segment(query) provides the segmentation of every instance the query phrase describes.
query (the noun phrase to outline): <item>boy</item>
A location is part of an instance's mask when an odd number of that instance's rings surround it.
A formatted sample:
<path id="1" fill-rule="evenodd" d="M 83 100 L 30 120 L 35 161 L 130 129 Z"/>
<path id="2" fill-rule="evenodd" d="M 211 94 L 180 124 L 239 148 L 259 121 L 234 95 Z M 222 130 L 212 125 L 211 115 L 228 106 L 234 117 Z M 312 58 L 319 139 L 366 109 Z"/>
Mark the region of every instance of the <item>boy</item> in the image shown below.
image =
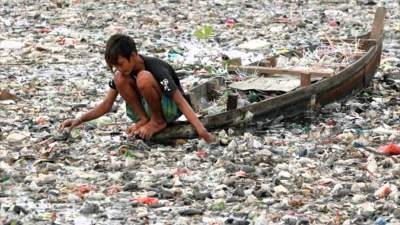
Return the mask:
<path id="1" fill-rule="evenodd" d="M 126 103 L 127 115 L 135 122 L 127 130 L 128 135 L 136 135 L 143 139 L 148 139 L 165 128 L 169 122 L 173 122 L 183 113 L 195 129 L 200 137 L 209 143 L 213 141 L 214 137 L 205 128 L 195 114 L 193 110 L 184 97 L 182 88 L 179 80 L 175 72 L 171 66 L 165 62 L 156 58 L 143 56 L 138 54 L 134 40 L 130 37 L 122 34 L 115 34 L 110 37 L 106 45 L 105 59 L 110 69 L 115 71 L 114 78 L 109 83 L 110 88 L 102 102 L 94 108 L 76 119 L 66 119 L 60 126 L 60 130 L 68 127 L 71 129 L 81 124 L 81 123 L 95 119 L 107 113 L 111 108 L 119 92 Z"/>

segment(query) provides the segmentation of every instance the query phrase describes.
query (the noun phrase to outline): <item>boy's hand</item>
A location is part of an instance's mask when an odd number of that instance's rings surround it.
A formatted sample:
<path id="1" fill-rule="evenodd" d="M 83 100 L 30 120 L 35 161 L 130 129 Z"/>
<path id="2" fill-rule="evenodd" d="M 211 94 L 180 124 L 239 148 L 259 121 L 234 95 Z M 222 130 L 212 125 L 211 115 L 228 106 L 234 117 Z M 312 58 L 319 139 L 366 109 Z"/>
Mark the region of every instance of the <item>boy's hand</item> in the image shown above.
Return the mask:
<path id="1" fill-rule="evenodd" d="M 60 131 L 61 130 L 65 128 L 69 127 L 69 130 L 71 130 L 75 127 L 80 125 L 81 123 L 82 122 L 78 119 L 68 119 L 64 121 L 59 127 Z"/>
<path id="2" fill-rule="evenodd" d="M 215 141 L 215 137 L 210 133 L 208 131 L 204 131 L 204 132 L 199 133 L 199 137 L 203 139 L 205 141 L 210 144 L 211 143 Z"/>

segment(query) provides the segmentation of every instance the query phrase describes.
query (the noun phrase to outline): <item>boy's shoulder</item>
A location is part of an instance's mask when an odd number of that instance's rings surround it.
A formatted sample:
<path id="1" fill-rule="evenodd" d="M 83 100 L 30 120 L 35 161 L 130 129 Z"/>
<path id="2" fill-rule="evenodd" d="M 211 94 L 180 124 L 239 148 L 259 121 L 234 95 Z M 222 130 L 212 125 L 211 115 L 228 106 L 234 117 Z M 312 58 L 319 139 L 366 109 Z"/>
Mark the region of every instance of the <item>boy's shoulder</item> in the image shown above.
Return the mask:
<path id="1" fill-rule="evenodd" d="M 146 69 L 150 69 L 154 68 L 155 69 L 159 68 L 171 69 L 173 70 L 171 65 L 167 62 L 159 58 L 150 56 L 145 56 L 141 55 L 142 58 L 144 62 L 145 66 Z"/>
<path id="2" fill-rule="evenodd" d="M 140 55 L 145 62 L 145 63 L 147 62 L 152 63 L 150 62 L 156 63 L 160 63 L 169 65 L 169 63 L 165 61 L 164 60 L 157 57 L 151 56 Z"/>

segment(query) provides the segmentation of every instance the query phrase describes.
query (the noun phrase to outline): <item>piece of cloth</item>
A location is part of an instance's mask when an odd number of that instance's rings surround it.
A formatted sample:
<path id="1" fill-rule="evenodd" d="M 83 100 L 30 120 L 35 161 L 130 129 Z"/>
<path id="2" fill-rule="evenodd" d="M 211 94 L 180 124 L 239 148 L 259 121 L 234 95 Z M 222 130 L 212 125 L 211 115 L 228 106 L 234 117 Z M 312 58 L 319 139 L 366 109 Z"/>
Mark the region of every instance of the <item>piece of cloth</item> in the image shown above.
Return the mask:
<path id="1" fill-rule="evenodd" d="M 162 96 L 161 105 L 162 109 L 164 118 L 167 123 L 170 123 L 174 121 L 182 115 L 181 111 L 180 111 L 175 102 L 169 97 L 164 95 Z M 130 106 L 126 103 L 126 112 L 128 117 L 135 123 L 139 121 L 140 119 L 138 115 L 134 112 Z M 141 101 L 145 111 L 148 117 L 151 118 L 151 110 L 149 106 L 142 96 Z"/>
<path id="2" fill-rule="evenodd" d="M 144 62 L 145 70 L 149 71 L 154 77 L 157 81 L 164 95 L 169 97 L 173 97 L 172 96 L 176 90 L 180 90 L 184 96 L 184 93 L 179 80 L 176 73 L 172 67 L 166 62 L 157 58 L 153 57 L 149 57 L 140 55 Z M 116 89 L 116 87 L 113 78 L 109 83 L 110 88 Z M 132 78 L 136 79 L 137 74 L 133 72 L 131 74 Z"/>

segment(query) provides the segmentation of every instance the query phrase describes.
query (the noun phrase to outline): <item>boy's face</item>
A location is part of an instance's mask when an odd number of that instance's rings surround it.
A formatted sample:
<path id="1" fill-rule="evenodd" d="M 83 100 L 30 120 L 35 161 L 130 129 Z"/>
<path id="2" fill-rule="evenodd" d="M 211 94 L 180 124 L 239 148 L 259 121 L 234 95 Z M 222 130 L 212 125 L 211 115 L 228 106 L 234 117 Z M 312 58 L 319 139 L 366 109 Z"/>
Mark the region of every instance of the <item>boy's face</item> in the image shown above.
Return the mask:
<path id="1" fill-rule="evenodd" d="M 121 74 L 125 76 L 129 76 L 131 73 L 133 69 L 135 64 L 134 61 L 134 57 L 132 54 L 129 60 L 124 57 L 119 55 L 117 60 L 117 64 L 115 66 L 118 71 L 122 73 Z"/>

